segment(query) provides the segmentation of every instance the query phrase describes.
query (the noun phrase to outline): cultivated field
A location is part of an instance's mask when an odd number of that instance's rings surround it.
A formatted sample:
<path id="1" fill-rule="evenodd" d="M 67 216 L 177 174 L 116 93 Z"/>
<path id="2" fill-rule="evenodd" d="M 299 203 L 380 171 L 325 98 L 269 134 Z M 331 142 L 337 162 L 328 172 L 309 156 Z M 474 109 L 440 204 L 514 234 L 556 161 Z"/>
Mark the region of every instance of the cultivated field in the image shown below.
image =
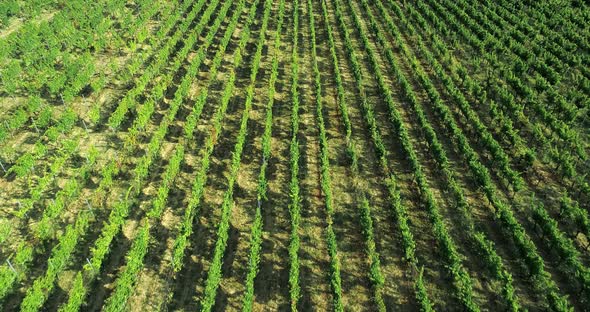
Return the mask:
<path id="1" fill-rule="evenodd" d="M 426 311 L 590 311 L 590 3 L 582 0 L 516 1 L 496 0 L 0 0 L 0 311 Z"/>

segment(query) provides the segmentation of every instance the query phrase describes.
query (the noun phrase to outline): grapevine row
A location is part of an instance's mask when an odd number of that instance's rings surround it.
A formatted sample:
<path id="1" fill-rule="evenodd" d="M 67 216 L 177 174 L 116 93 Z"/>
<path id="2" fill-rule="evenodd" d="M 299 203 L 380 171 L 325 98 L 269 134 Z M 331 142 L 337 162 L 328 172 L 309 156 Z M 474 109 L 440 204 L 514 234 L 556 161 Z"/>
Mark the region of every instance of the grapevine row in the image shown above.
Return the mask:
<path id="1" fill-rule="evenodd" d="M 464 156 L 472 173 L 483 190 L 486 197 L 495 209 L 496 218 L 501 222 L 507 233 L 511 235 L 529 270 L 532 276 L 536 277 L 538 281 L 538 289 L 545 292 L 550 302 L 555 309 L 562 309 L 568 306 L 567 299 L 559 295 L 557 287 L 545 270 L 543 260 L 538 253 L 536 247 L 524 230 L 521 224 L 516 220 L 510 207 L 502 201 L 500 199 L 497 194 L 497 188 L 493 185 L 491 176 L 487 168 L 481 164 L 479 157 L 473 148 L 469 145 L 466 137 L 456 123 L 449 108 L 443 103 L 439 93 L 429 81 L 421 80 L 432 103 L 440 118 L 456 143 L 459 149 Z M 427 52 L 423 42 L 419 41 L 419 47 L 421 51 Z M 430 64 L 437 65 L 436 60 L 429 58 Z M 427 57 L 432 55 L 426 52 Z M 409 28 L 411 24 L 405 26 Z M 391 0 L 390 4 L 394 5 Z"/>
<path id="2" fill-rule="evenodd" d="M 300 240 L 299 233 L 301 202 L 299 175 L 299 163 L 300 151 L 298 135 L 299 129 L 299 92 L 298 88 L 299 72 L 298 40 L 299 30 L 299 1 L 295 0 L 292 4 L 293 10 L 293 34 L 291 64 L 291 130 L 290 153 L 290 162 L 291 176 L 289 186 L 289 192 L 291 201 L 289 205 L 289 210 L 291 218 L 291 227 L 289 247 L 289 261 L 290 265 L 289 274 L 290 306 L 293 312 L 297 311 L 297 307 L 300 296 L 300 289 L 299 278 L 300 274 L 299 259 Z"/>
<path id="3" fill-rule="evenodd" d="M 212 128 L 206 140 L 199 170 L 196 176 L 192 187 L 188 205 L 185 210 L 182 222 L 179 226 L 178 232 L 173 244 L 172 261 L 172 265 L 174 273 L 178 272 L 182 269 L 188 240 L 192 233 L 193 221 L 198 215 L 200 211 L 200 205 L 204 192 L 204 188 L 207 182 L 210 159 L 216 145 L 218 137 L 221 133 L 222 124 L 229 101 L 231 98 L 234 86 L 235 74 L 229 77 L 232 79 L 225 89 L 222 96 L 221 104 L 215 112 Z M 209 71 L 210 77 L 216 77 L 221 62 L 225 53 L 225 49 L 231 38 L 232 32 L 226 32 L 220 47 L 215 56 Z M 247 28 L 241 34 L 238 46 L 243 47 L 246 43 L 250 35 L 249 26 L 252 22 L 259 0 L 256 0 L 256 3 L 251 6 L 248 15 L 245 27 Z M 214 81 L 210 80 L 208 85 L 202 89 L 197 100 L 195 107 L 202 107 L 207 100 L 209 87 Z M 228 28 L 234 29 L 237 25 L 239 16 L 234 15 Z M 187 119 L 187 124 L 195 125 L 197 121 L 189 116 Z M 234 57 L 241 62 L 241 51 L 236 51 Z M 241 9 L 244 5 L 243 0 L 240 4 Z"/>
<path id="4" fill-rule="evenodd" d="M 514 289 L 511 276 L 503 266 L 502 260 L 496 253 L 491 242 L 483 233 L 478 232 L 472 219 L 468 205 L 463 191 L 456 181 L 454 173 L 450 167 L 447 154 L 439 140 L 435 131 L 429 122 L 424 111 L 407 79 L 392 54 L 389 42 L 385 40 L 379 29 L 375 26 L 378 40 L 385 49 L 387 59 L 397 79 L 402 86 L 402 91 L 405 97 L 410 103 L 414 109 L 419 123 L 431 148 L 432 153 L 448 183 L 448 187 L 455 197 L 456 205 L 464 220 L 467 222 L 471 239 L 475 240 L 481 250 L 485 255 L 486 264 L 495 274 L 497 279 L 501 280 L 503 285 L 502 293 L 511 311 L 518 311 L 520 307 Z M 381 2 L 382 1 L 376 0 L 375 3 L 386 23 L 388 31 L 392 34 L 398 47 L 410 61 L 412 70 L 420 76 L 422 81 L 428 81 L 426 75 L 413 54 L 409 51 L 391 17 Z M 366 0 L 363 0 L 363 7 L 368 11 L 368 5 Z M 375 25 L 374 19 L 371 15 L 371 24 Z M 428 88 L 432 88 L 431 84 Z"/>
<path id="5" fill-rule="evenodd" d="M 142 94 L 145 88 L 168 62 L 169 55 L 173 52 L 177 43 L 184 35 L 191 23 L 183 23 L 164 47 L 160 48 L 154 62 L 145 70 L 143 75 L 138 79 L 134 88 L 128 92 L 124 98 L 119 103 L 113 114 L 109 117 L 108 124 L 111 128 L 115 129 L 119 128 L 127 113 L 131 108 L 135 108 L 138 96 Z M 182 49 L 173 60 L 172 72 L 175 72 L 182 64 L 184 58 L 192 48 L 199 35 L 207 25 L 205 21 L 209 20 L 214 10 L 215 6 L 209 5 L 208 9 L 202 15 L 198 25 L 191 31 L 191 36 L 187 38 Z M 169 75 L 164 81 L 168 83 L 173 79 Z M 204 1 L 200 1 L 197 7 L 200 8 L 204 3 Z"/>
<path id="6" fill-rule="evenodd" d="M 88 83 L 95 72 L 94 60 L 88 51 L 77 59 L 73 59 L 67 54 L 63 54 L 66 62 L 64 71 L 68 74 L 58 73 L 52 67 L 44 70 L 56 73 L 48 76 L 58 76 L 49 79 L 48 85 L 52 94 L 59 94 L 60 98 L 63 103 L 70 103 L 75 95 Z M 44 107 L 43 114 L 51 113 L 51 109 L 44 103 L 41 105 L 34 103 L 31 105 L 27 104 L 27 109 L 19 108 L 14 114 L 19 118 L 14 120 L 0 128 L 0 142 L 7 137 L 7 132 L 15 130 L 24 125 L 30 117 Z M 157 12 L 158 6 L 153 5 L 145 9 L 142 8 L 138 17 L 135 21 L 135 27 L 141 27 L 152 16 Z M 104 32 L 108 31 L 113 25 L 113 21 L 108 22 L 104 19 L 98 27 Z M 97 83 L 92 83 L 94 91 L 97 92 L 105 85 L 99 82 L 102 78 L 98 78 Z M 125 27 L 125 31 L 119 34 L 132 34 L 136 32 L 131 26 Z M 42 68 L 40 73 L 33 72 L 33 77 L 46 76 Z M 33 125 L 38 131 L 38 126 L 43 128 L 44 121 L 39 124 L 32 120 Z M 94 39 L 90 36 L 84 39 L 88 41 L 88 45 Z M 39 87 L 34 87 L 33 91 L 38 93 Z M 35 96 L 27 102 L 35 102 Z M 164 17 L 168 12 L 162 12 Z M 29 70 L 25 69 L 25 71 L 32 72 Z M 59 52 L 66 53 L 69 51 Z"/>
<path id="7" fill-rule="evenodd" d="M 281 34 L 284 16 L 285 0 L 281 0 L 279 4 L 277 27 L 274 41 L 271 73 L 268 86 L 268 95 L 269 99 L 266 106 L 265 124 L 263 137 L 261 142 L 262 150 L 262 162 L 259 174 L 257 189 L 257 204 L 254 221 L 252 226 L 248 267 L 248 271 L 245 283 L 245 289 L 242 306 L 242 310 L 246 312 L 252 312 L 254 293 L 254 281 L 257 275 L 262 246 L 262 232 L 263 224 L 261 208 L 262 202 L 268 199 L 267 194 L 268 185 L 267 178 L 267 170 L 269 160 L 272 156 L 271 141 L 272 133 L 273 111 L 274 97 L 276 90 L 276 83 L 278 76 L 278 72 L 281 38 Z"/>
<path id="8" fill-rule="evenodd" d="M 329 145 L 326 133 L 323 111 L 323 106 L 321 78 L 317 60 L 317 54 L 315 24 L 313 8 L 311 0 L 307 0 L 310 27 L 311 43 L 311 52 L 313 76 L 313 80 L 315 91 L 316 117 L 318 126 L 320 153 L 320 159 L 321 173 L 320 180 L 326 211 L 326 238 L 330 260 L 330 278 L 333 297 L 334 311 L 343 311 L 344 307 L 342 303 L 342 284 L 340 270 L 340 261 L 338 255 L 336 237 L 333 228 L 334 201 L 330 173 Z"/>
<path id="9" fill-rule="evenodd" d="M 420 306 L 423 311 L 435 311 L 426 291 L 423 278 L 423 269 L 418 267 L 418 260 L 416 254 L 416 244 L 412 233 L 410 230 L 406 207 L 402 206 L 400 193 L 395 174 L 391 170 L 386 156 L 387 152 L 383 143 L 380 131 L 377 126 L 373 110 L 367 99 L 366 93 L 363 82 L 364 78 L 362 74 L 361 68 L 355 52 L 353 48 L 351 39 L 339 5 L 335 6 L 335 13 L 338 27 L 344 37 L 344 44 L 348 61 L 351 66 L 356 85 L 357 90 L 360 94 L 360 100 L 361 108 L 379 163 L 379 167 L 384 170 L 386 187 L 389 194 L 389 198 L 390 204 L 393 210 L 393 214 L 401 233 L 405 259 L 415 275 L 417 275 L 414 286 L 416 298 Z M 322 6 L 324 19 L 328 21 L 328 15 L 326 2 L 322 0 Z"/>
<path id="10" fill-rule="evenodd" d="M 217 230 L 217 239 L 214 251 L 213 259 L 209 268 L 205 285 L 205 292 L 202 302 L 202 311 L 211 311 L 215 303 L 215 298 L 221 279 L 223 256 L 227 246 L 227 242 L 229 238 L 229 230 L 233 200 L 233 194 L 235 182 L 240 169 L 241 158 L 248 131 L 248 121 L 254 95 L 254 88 L 260 64 L 262 49 L 265 41 L 265 37 L 271 8 L 271 0 L 266 0 L 264 4 L 264 13 L 257 45 L 256 53 L 252 62 L 252 67 L 249 86 L 248 86 L 244 109 L 242 113 L 240 127 L 237 140 L 235 144 L 230 167 L 230 173 L 227 183 L 227 189 L 224 194 L 223 201 L 221 205 L 221 218 Z M 244 45 L 239 46 L 234 58 L 234 69 L 230 74 L 229 83 L 225 89 L 229 93 L 233 90 L 236 72 L 235 69 L 241 62 Z M 249 31 L 248 27 L 245 32 Z"/>
<path id="11" fill-rule="evenodd" d="M 360 184 L 354 182 L 355 191 L 358 195 L 357 201 L 359 206 L 360 221 L 365 238 L 366 252 L 369 258 L 370 266 L 370 279 L 373 285 L 374 291 L 374 299 L 379 311 L 385 311 L 386 309 L 383 299 L 383 286 L 385 282 L 381 270 L 380 259 L 379 254 L 376 249 L 373 227 L 373 220 L 371 216 L 371 209 L 366 190 L 362 188 Z M 354 179 L 359 179 L 360 174 L 358 166 L 358 160 L 357 151 L 352 139 L 352 129 L 349 116 L 347 100 L 345 96 L 342 77 L 339 67 L 339 63 L 336 52 L 331 26 L 328 19 L 324 15 L 331 59 L 333 64 L 337 93 L 337 102 L 342 118 L 345 131 L 346 150 L 351 162 L 350 167 Z"/>
<path id="12" fill-rule="evenodd" d="M 61 311 L 77 311 L 82 304 L 87 294 L 87 290 L 85 285 L 89 285 L 91 281 L 95 279 L 100 271 L 103 261 L 108 254 L 110 245 L 115 236 L 119 233 L 124 222 L 128 214 L 131 204 L 129 200 L 129 195 L 134 188 L 132 185 L 123 201 L 115 205 L 103 230 L 100 238 L 95 242 L 95 246 L 92 250 L 92 255 L 88 265 L 84 266 L 83 271 L 79 272 L 76 276 L 73 287 L 70 291 L 69 299 L 66 305 L 61 308 Z M 193 78 L 196 74 L 201 62 L 194 62 L 188 69 L 179 87 L 171 104 L 170 111 L 150 142 L 148 150 L 139 162 L 134 171 L 135 181 L 141 181 L 148 174 L 148 170 L 140 170 L 140 168 L 148 168 L 157 152 L 166 133 L 169 126 L 174 119 L 184 97 L 188 92 Z M 165 198 L 168 192 L 162 191 L 157 199 L 155 208 L 148 215 L 158 214 L 165 203 Z M 223 19 L 231 3 L 227 3 L 216 20 L 218 24 Z M 210 34 L 216 32 L 219 27 L 211 27 Z M 211 34 L 209 43 L 200 48 L 207 47 L 211 42 L 213 37 Z M 135 184 L 136 191 L 142 186 Z M 110 179 L 110 173 L 104 177 Z M 217 3 L 210 4 L 215 7 Z M 140 251 L 143 249 L 135 249 Z"/>
<path id="13" fill-rule="evenodd" d="M 583 142 L 581 142 L 578 133 L 574 131 L 562 121 L 557 118 L 545 108 L 542 102 L 535 96 L 535 92 L 525 83 L 515 75 L 515 71 L 510 70 L 500 70 L 501 77 L 513 86 L 517 94 L 527 99 L 527 103 L 531 105 L 533 109 L 550 129 L 555 133 L 575 151 L 580 159 L 586 159 L 587 157 Z M 452 27 L 459 31 L 470 43 L 481 49 L 485 48 L 481 40 L 485 40 L 486 44 L 493 45 L 494 50 L 501 52 L 506 50 L 506 47 L 501 46 L 498 39 L 485 32 L 485 38 L 479 39 L 472 34 L 470 30 L 484 32 L 479 26 L 475 26 L 474 21 L 470 18 L 463 15 L 466 20 L 471 23 L 469 28 L 461 26 L 452 13 L 451 13 L 439 3 L 430 4 L 434 7 L 448 20 Z M 491 57 L 489 53 L 482 53 L 485 58 L 490 59 Z M 519 62 L 512 62 L 516 64 Z"/>
<path id="14" fill-rule="evenodd" d="M 393 101 L 391 90 L 387 87 L 373 48 L 371 46 L 358 16 L 354 11 L 352 4 L 348 0 L 348 7 L 351 12 L 355 26 L 362 40 L 363 46 L 368 57 L 371 68 L 375 76 L 380 91 L 388 107 L 389 117 L 401 142 L 402 149 L 404 150 L 414 172 L 414 176 L 427 207 L 432 222 L 434 227 L 434 232 L 439 244 L 444 249 L 443 254 L 449 263 L 451 273 L 457 288 L 457 296 L 467 310 L 472 311 L 480 311 L 477 305 L 473 300 L 473 283 L 470 277 L 462 263 L 462 256 L 459 252 L 443 221 L 435 200 L 415 151 L 408 132 L 402 120 L 397 106 Z M 376 26 L 373 30 L 376 32 L 379 30 Z"/>
<path id="15" fill-rule="evenodd" d="M 196 70 L 189 71 L 176 93 L 169 112 L 166 118 L 157 130 L 148 147 L 148 150 L 138 163 L 138 167 L 144 166 L 147 168 L 151 163 L 153 158 L 157 152 L 166 133 L 169 125 L 173 121 L 184 96 L 188 91 L 192 76 L 196 75 Z M 57 270 L 53 271 L 48 270 L 45 276 L 36 280 L 32 289 L 25 298 L 21 307 L 23 310 L 30 311 L 38 310 L 46 299 L 46 294 L 52 291 L 55 278 L 59 272 L 65 268 L 65 264 Z M 161 210 L 167 196 L 168 188 L 177 172 L 183 155 L 185 150 L 181 146 L 170 162 L 167 170 L 165 174 L 163 186 L 159 190 L 158 197 L 154 203 L 154 207 L 151 213 L 156 213 Z M 72 248 L 65 250 L 61 250 L 56 256 L 51 258 L 50 261 L 55 258 L 61 258 L 64 263 L 71 257 L 73 250 Z M 141 171 L 136 168 L 135 175 L 137 180 L 141 180 L 141 175 L 147 175 L 147 171 Z M 75 223 L 81 222 L 87 225 L 87 219 L 79 216 Z M 85 233 L 85 228 L 82 228 L 78 231 L 80 236 Z M 77 240 L 71 239 L 71 244 L 76 245 Z M 139 184 L 135 186 L 139 189 Z M 35 285 L 41 285 L 36 288 Z"/>
<path id="16" fill-rule="evenodd" d="M 527 117 L 522 111 L 522 107 L 517 107 L 513 97 L 508 91 L 493 83 L 491 87 L 493 93 L 500 97 L 501 103 L 508 106 L 504 114 L 498 110 L 496 103 L 492 100 L 487 103 L 490 109 L 490 114 L 496 118 L 501 119 L 502 125 L 502 130 L 509 133 L 511 145 L 520 151 L 516 154 L 530 167 L 536 158 L 534 151 L 524 145 L 524 141 L 514 130 L 510 121 L 505 115 L 513 116 L 526 126 L 531 127 Z M 531 131 L 535 134 L 535 138 L 541 141 L 544 148 L 549 151 L 550 156 L 557 165 L 557 169 L 561 168 L 566 174 L 566 176 L 572 177 L 575 181 L 579 181 L 584 178 L 576 174 L 572 163 L 564 151 L 553 148 L 551 143 L 546 140 L 542 132 L 534 130 Z M 487 99 L 486 92 L 481 92 L 482 88 L 476 81 L 466 74 L 466 69 L 457 62 L 452 62 L 453 65 L 449 65 L 450 68 L 456 67 L 458 72 L 464 72 L 461 75 L 463 84 L 469 92 L 479 97 L 482 102 Z M 447 49 L 442 43 L 436 34 L 429 31 L 429 35 L 437 48 L 435 49 L 442 60 L 452 60 Z M 409 6 L 410 15 L 416 19 L 419 25 L 426 25 L 424 19 Z M 582 188 L 588 188 L 588 183 L 579 182 Z M 396 9 L 396 14 L 400 17 L 402 13 Z"/>
<path id="17" fill-rule="evenodd" d="M 99 187 L 98 192 L 99 193 L 108 187 L 112 182 L 112 177 L 116 172 L 115 162 L 114 160 L 104 168 L 103 171 L 103 179 L 102 179 Z M 58 215 L 55 211 L 59 212 L 59 209 L 63 209 L 63 204 L 58 198 L 58 202 L 54 201 L 53 205 L 49 206 L 48 214 L 43 217 L 40 229 L 41 231 L 45 231 L 44 227 L 49 226 L 50 217 L 51 213 L 54 217 Z M 2 276 L 7 278 L 13 282 L 7 283 L 3 283 L 3 293 L 10 289 L 14 281 L 17 280 L 12 278 L 17 276 L 18 278 L 19 274 L 13 274 L 10 272 L 8 267 L 2 267 Z M 18 257 L 18 253 L 28 253 L 28 248 L 24 245 L 20 245 L 18 250 L 16 252 Z M 152 155 L 156 152 L 151 152 L 147 154 Z M 44 235 L 43 232 L 39 233 Z"/>
<path id="18" fill-rule="evenodd" d="M 574 181 L 578 182 L 582 189 L 589 189 L 588 184 L 583 181 L 584 177 L 576 174 L 572 172 L 572 173 L 565 175 L 572 177 Z M 556 162 L 558 166 L 567 166 L 567 163 L 563 163 L 567 158 L 560 157 L 560 153 L 564 153 L 562 151 L 552 150 L 551 152 L 553 159 L 557 158 Z M 578 216 L 578 220 L 580 220 L 579 218 L 587 219 L 587 215 L 586 211 L 581 210 L 576 204 L 570 206 L 571 209 L 575 210 L 574 214 Z M 575 169 L 570 167 L 566 167 L 568 171 L 574 171 Z M 586 227 L 582 223 L 582 228 Z M 468 80 L 469 84 L 473 83 Z M 466 80 L 469 76 L 465 76 Z M 435 64 L 435 69 L 437 66 Z"/>

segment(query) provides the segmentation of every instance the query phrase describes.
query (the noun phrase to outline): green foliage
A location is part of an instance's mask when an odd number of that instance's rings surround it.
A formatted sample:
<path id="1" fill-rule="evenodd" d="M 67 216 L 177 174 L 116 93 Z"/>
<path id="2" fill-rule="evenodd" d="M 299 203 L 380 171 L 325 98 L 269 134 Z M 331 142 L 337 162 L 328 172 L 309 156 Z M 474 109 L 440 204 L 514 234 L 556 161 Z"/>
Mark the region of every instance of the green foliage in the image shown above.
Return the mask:
<path id="1" fill-rule="evenodd" d="M 30 244 L 20 243 L 17 248 L 16 252 L 12 256 L 8 258 L 6 263 L 0 266 L 0 300 L 4 299 L 9 294 L 14 290 L 15 282 L 24 278 L 27 274 L 27 268 L 32 261 L 34 248 Z"/>
<path id="2" fill-rule="evenodd" d="M 48 268 L 45 274 L 34 281 L 33 286 L 29 288 L 25 297 L 21 305 L 21 311 L 38 311 L 42 306 L 55 284 L 55 280 L 68 264 L 82 233 L 85 231 L 89 224 L 88 213 L 81 213 L 78 217 L 74 226 L 70 225 L 66 228 L 65 233 L 60 237 L 59 242 L 54 248 L 48 262 Z"/>
<path id="3" fill-rule="evenodd" d="M 343 35 L 347 59 L 352 68 L 354 78 L 356 87 L 360 95 L 360 103 L 362 114 L 371 138 L 380 167 L 384 169 L 385 175 L 384 181 L 388 194 L 389 206 L 392 208 L 394 217 L 400 230 L 405 259 L 413 270 L 417 271 L 418 260 L 415 254 L 416 248 L 416 244 L 409 225 L 406 208 L 401 203 L 401 198 L 395 175 L 389 168 L 389 164 L 386 151 L 381 134 L 376 121 L 372 106 L 369 104 L 363 82 L 364 79 L 359 61 L 355 52 L 353 46 L 348 29 L 344 20 L 340 3 L 336 0 L 335 13 L 338 27 Z M 328 15 L 325 3 L 322 4 L 324 19 L 328 21 Z M 420 287 L 415 290 L 423 290 L 421 297 L 427 297 L 424 287 Z"/>
<path id="4" fill-rule="evenodd" d="M 323 113 L 323 105 L 321 79 L 317 59 L 317 54 L 315 25 L 312 1 L 308 0 L 307 3 L 310 28 L 311 38 L 311 50 L 314 88 L 315 88 L 316 119 L 318 125 L 320 152 L 321 175 L 320 179 L 321 187 L 324 197 L 324 201 L 326 209 L 326 221 L 327 225 L 326 232 L 326 240 L 330 257 L 330 278 L 333 297 L 334 311 L 343 311 L 344 307 L 342 303 L 342 284 L 340 272 L 340 262 L 338 256 L 336 237 L 332 226 L 333 222 L 332 216 L 334 209 L 333 193 L 331 188 L 330 167 L 329 159 L 328 144 Z"/>
<path id="5" fill-rule="evenodd" d="M 278 20 L 273 49 L 273 54 L 272 69 L 268 87 L 268 100 L 266 108 L 265 127 L 264 133 L 262 139 L 262 162 L 259 174 L 257 190 L 257 204 L 254 222 L 252 226 L 248 267 L 248 271 L 245 282 L 246 288 L 242 302 L 244 311 L 251 311 L 252 309 L 254 294 L 254 281 L 258 272 L 258 266 L 260 261 L 262 246 L 262 230 L 263 222 L 261 212 L 262 201 L 267 199 L 267 182 L 266 178 L 268 163 L 271 156 L 271 141 L 273 116 L 272 112 L 274 103 L 275 85 L 278 75 L 278 65 L 280 52 L 281 36 L 284 14 L 285 1 L 281 0 L 279 5 Z M 250 99 L 253 97 L 253 88 L 256 77 L 257 70 L 252 70 L 251 83 L 247 93 Z M 256 64 L 260 61 L 262 49 L 262 45 L 259 40 L 256 53 Z M 271 7 L 267 4 L 264 21 L 268 20 L 267 15 Z M 264 35 L 268 22 L 264 22 L 261 32 Z M 255 65 L 255 69 L 259 66 Z"/>
<path id="6" fill-rule="evenodd" d="M 193 221 L 198 215 L 200 211 L 200 204 L 204 191 L 204 187 L 207 181 L 207 173 L 209 168 L 211 155 L 221 129 L 221 119 L 224 115 L 231 93 L 229 89 L 224 91 L 225 105 L 221 105 L 216 112 L 214 124 L 205 144 L 205 152 L 201 159 L 201 163 L 193 184 L 188 205 L 184 211 L 184 215 L 179 227 L 178 233 L 174 241 L 174 245 L 172 255 L 172 265 L 174 272 L 180 271 L 183 265 L 183 261 L 189 237 L 192 233 Z M 222 58 L 232 33 L 236 26 L 239 16 L 238 12 L 245 6 L 244 1 L 240 1 L 238 5 L 239 10 L 236 10 L 232 16 L 229 26 L 226 31 L 213 61 L 213 65 L 210 70 L 211 77 L 215 77 Z M 187 118 L 187 122 L 184 129 L 185 137 L 190 140 L 193 135 L 194 129 L 207 99 L 209 84 L 200 93 L 190 114 Z M 199 64 L 204 59 L 205 55 L 204 50 L 200 50 L 197 55 L 197 60 L 191 64 Z M 222 8 L 221 14 L 225 16 L 230 8 L 231 2 L 226 2 Z M 215 34 L 214 32 L 210 32 L 206 38 L 207 45 L 211 44 Z M 223 20 L 218 18 L 212 28 L 217 29 Z M 199 68 L 193 68 L 195 72 Z"/>
<path id="7" fill-rule="evenodd" d="M 298 50 L 298 36 L 292 36 L 291 73 L 291 138 L 289 150 L 290 152 L 290 167 L 291 173 L 289 187 L 289 195 L 291 200 L 289 206 L 289 210 L 291 217 L 291 228 L 289 248 L 289 261 L 290 265 L 289 274 L 290 303 L 291 311 L 297 311 L 297 307 L 300 296 L 299 273 L 299 255 L 300 239 L 298 234 L 300 221 L 300 211 L 301 203 L 299 179 L 299 158 L 300 154 L 298 137 L 299 127 L 299 100 L 298 81 L 299 77 Z M 296 0 L 293 3 L 293 29 L 295 34 L 299 34 L 299 2 Z"/>
<path id="8" fill-rule="evenodd" d="M 371 46 L 358 16 L 355 12 L 350 2 L 348 2 L 348 9 L 353 12 L 352 16 L 356 28 L 360 35 L 363 42 L 363 46 L 369 58 L 371 69 L 375 76 L 383 98 L 387 105 L 389 113 L 389 118 L 401 142 L 401 146 L 410 162 L 412 168 L 414 172 L 414 177 L 418 184 L 418 186 L 432 223 L 435 236 L 442 251 L 443 256 L 447 259 L 450 272 L 455 284 L 457 288 L 457 296 L 467 310 L 472 311 L 479 311 L 479 309 L 472 299 L 473 287 L 471 279 L 462 264 L 461 256 L 457 250 L 452 238 L 448 232 L 439 211 L 425 176 L 421 165 L 418 159 L 409 135 L 402 120 L 396 105 L 393 101 L 392 92 L 387 86 L 375 55 L 374 49 Z M 369 9 L 368 11 L 373 32 L 379 37 L 381 35 L 381 42 L 385 42 L 377 25 Z"/>
<path id="9" fill-rule="evenodd" d="M 151 236 L 149 229 L 149 223 L 159 220 L 163 210 L 170 186 L 179 170 L 179 167 L 184 155 L 184 149 L 181 144 L 177 149 L 175 154 L 169 163 L 164 174 L 164 182 L 158 190 L 157 197 L 154 201 L 152 208 L 147 213 L 144 223 L 144 231 L 133 241 L 133 246 L 127 257 L 127 265 L 124 271 L 119 275 L 114 292 L 107 301 L 106 310 L 111 311 L 118 311 L 123 308 L 132 292 L 139 271 L 143 266 L 143 262 Z M 135 189 L 139 190 L 143 180 L 148 174 L 149 167 L 159 149 L 170 124 L 173 122 L 184 97 L 188 91 L 188 87 L 180 87 L 177 91 L 167 115 L 154 135 L 148 146 L 148 150 L 144 157 L 139 161 L 135 171 Z M 229 41 L 231 35 L 237 24 L 240 10 L 235 10 L 230 27 L 226 28 L 225 36 L 214 61 L 218 67 Z M 218 115 L 217 130 L 221 129 L 221 117 L 223 117 L 229 101 L 229 96 L 234 89 L 225 90 L 222 102 L 225 102 L 220 109 Z M 186 85 L 196 74 L 198 63 L 192 63 L 181 85 Z M 218 16 L 216 21 L 221 22 L 224 16 Z M 240 1 L 239 9 L 244 6 L 244 1 Z M 226 13 L 229 6 L 225 5 Z"/>

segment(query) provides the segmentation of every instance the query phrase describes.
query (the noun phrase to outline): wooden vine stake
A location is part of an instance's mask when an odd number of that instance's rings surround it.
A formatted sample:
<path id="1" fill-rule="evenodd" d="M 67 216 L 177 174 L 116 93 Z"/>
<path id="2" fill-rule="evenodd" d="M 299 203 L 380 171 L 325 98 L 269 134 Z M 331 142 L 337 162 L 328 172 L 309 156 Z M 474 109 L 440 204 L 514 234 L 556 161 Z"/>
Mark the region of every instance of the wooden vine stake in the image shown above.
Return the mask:
<path id="1" fill-rule="evenodd" d="M 6 260 L 6 261 L 11 270 L 16 274 L 18 274 L 18 273 L 11 263 L 9 259 Z"/>

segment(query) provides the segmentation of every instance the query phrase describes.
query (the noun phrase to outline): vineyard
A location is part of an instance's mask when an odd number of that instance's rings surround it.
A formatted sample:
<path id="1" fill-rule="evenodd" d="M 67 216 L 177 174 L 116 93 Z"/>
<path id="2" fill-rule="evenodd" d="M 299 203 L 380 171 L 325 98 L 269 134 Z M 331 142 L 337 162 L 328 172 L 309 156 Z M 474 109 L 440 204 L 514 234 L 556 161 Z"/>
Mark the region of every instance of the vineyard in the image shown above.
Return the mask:
<path id="1" fill-rule="evenodd" d="M 0 311 L 513 311 L 590 311 L 590 2 L 583 0 L 517 1 L 487 0 L 1 0 L 0 5 Z"/>

